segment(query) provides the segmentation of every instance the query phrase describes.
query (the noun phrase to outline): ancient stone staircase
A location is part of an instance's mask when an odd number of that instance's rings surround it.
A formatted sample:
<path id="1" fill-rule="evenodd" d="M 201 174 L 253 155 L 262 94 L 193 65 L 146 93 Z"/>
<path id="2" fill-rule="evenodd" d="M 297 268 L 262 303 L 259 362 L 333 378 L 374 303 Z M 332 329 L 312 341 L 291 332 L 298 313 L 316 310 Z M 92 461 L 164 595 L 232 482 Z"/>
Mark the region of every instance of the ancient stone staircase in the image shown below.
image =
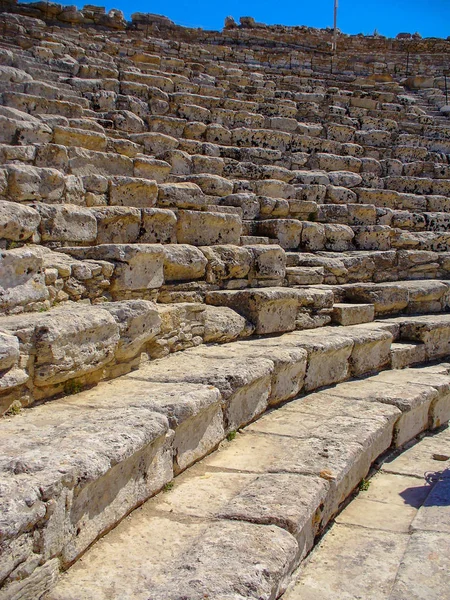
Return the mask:
<path id="1" fill-rule="evenodd" d="M 127 25 L 116 13 L 64 10 L 39 4 L 15 5 L 0 15 L 0 312 L 1 493 L 1 600 L 16 598 L 221 598 L 276 598 L 320 532 L 380 454 L 448 421 L 450 414 L 450 375 L 444 360 L 450 353 L 450 268 L 448 126 L 399 81 L 362 76 L 351 44 L 372 42 L 351 39 L 330 74 L 324 36 L 309 32 L 320 56 L 298 46 L 290 29 L 243 27 L 215 34 L 179 28 L 151 15 Z M 436 69 L 434 96 L 442 97 L 441 66 L 443 49 L 436 45 L 423 68 Z M 174 492 L 159 494 L 99 543 L 98 539 L 152 496 L 171 487 L 176 476 Z M 130 556 L 126 578 L 117 563 Z M 136 539 L 136 530 L 147 532 L 141 546 Z"/>

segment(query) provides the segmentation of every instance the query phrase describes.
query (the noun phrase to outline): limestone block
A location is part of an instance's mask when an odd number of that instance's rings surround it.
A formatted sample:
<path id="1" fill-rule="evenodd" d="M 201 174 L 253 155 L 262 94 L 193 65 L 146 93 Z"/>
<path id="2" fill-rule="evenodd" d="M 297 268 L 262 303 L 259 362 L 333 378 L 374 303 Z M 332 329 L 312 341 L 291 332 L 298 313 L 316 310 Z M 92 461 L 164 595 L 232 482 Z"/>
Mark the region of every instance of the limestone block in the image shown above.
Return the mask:
<path id="1" fill-rule="evenodd" d="M 96 246 L 80 248 L 64 248 L 65 252 L 76 258 L 107 261 L 113 263 L 115 267 L 110 289 L 114 297 L 122 296 L 128 292 L 139 290 L 143 291 L 158 288 L 164 283 L 163 272 L 163 265 L 164 253 L 163 246 L 158 244 L 118 244 L 105 244 Z"/>
<path id="2" fill-rule="evenodd" d="M 213 123 L 207 126 L 205 130 L 205 138 L 207 142 L 225 145 L 229 145 L 233 144 L 237 145 L 233 139 L 232 132 L 228 129 L 222 125 Z M 191 136 L 194 129 L 190 123 L 189 132 L 190 130 Z"/>
<path id="3" fill-rule="evenodd" d="M 353 141 L 355 132 L 355 128 L 350 126 L 336 123 L 331 123 L 327 125 L 327 138 L 333 140 L 340 142 L 349 142 Z"/>
<path id="4" fill-rule="evenodd" d="M 346 300 L 353 302 L 371 303 L 374 304 L 376 315 L 399 312 L 408 306 L 409 297 L 408 290 L 400 284 L 392 283 L 365 284 L 351 284 L 344 287 Z"/>
<path id="5" fill-rule="evenodd" d="M 278 131 L 267 129 L 259 129 L 237 128 L 232 130 L 232 144 L 241 147 L 257 147 L 270 148 L 275 150 L 286 151 L 290 145 L 291 139 L 291 134 L 286 132 Z"/>
<path id="6" fill-rule="evenodd" d="M 390 146 L 392 137 L 391 133 L 387 131 L 383 130 L 378 130 L 374 129 L 372 130 L 361 130 L 355 132 L 355 141 L 360 144 L 364 146 L 385 147 Z"/>
<path id="7" fill-rule="evenodd" d="M 109 312 L 113 317 L 118 325 L 119 329 L 120 339 L 115 354 L 116 361 L 127 361 L 133 358 L 143 349 L 145 345 L 159 333 L 161 326 L 161 319 L 154 303 L 143 300 L 129 300 L 125 301 L 104 303 L 101 308 Z"/>
<path id="8" fill-rule="evenodd" d="M 220 199 L 220 205 L 240 207 L 243 212 L 243 219 L 251 220 L 257 218 L 260 213 L 260 203 L 255 194 L 246 192 L 248 193 L 241 193 L 231 194 Z"/>
<path id="9" fill-rule="evenodd" d="M 357 248 L 361 250 L 376 250 L 380 251 L 389 250 L 391 246 L 391 227 L 380 225 L 367 225 L 369 226 L 357 227 L 353 227 L 354 233 L 355 231 L 354 243 Z"/>
<path id="10" fill-rule="evenodd" d="M 130 158 L 111 152 L 98 152 L 76 147 L 68 147 L 70 173 L 82 176 L 93 175 L 101 175 L 109 178 L 112 175 L 133 176 L 133 162 Z"/>
<path id="11" fill-rule="evenodd" d="M 258 234 L 264 236 L 277 239 L 280 246 L 284 249 L 295 249 L 299 247 L 301 239 L 302 227 L 302 222 L 297 220 L 289 219 L 269 219 L 258 222 Z"/>
<path id="12" fill-rule="evenodd" d="M 86 244 L 94 242 L 97 237 L 97 224 L 96 215 L 90 209 L 69 204 L 59 205 L 51 205 L 40 203 L 36 203 L 34 207 L 41 217 L 39 228 L 42 242 L 68 242 Z"/>
<path id="13" fill-rule="evenodd" d="M 179 116 L 190 121 L 205 122 L 209 122 L 211 119 L 211 112 L 206 108 L 199 106 L 191 104 L 181 104 L 178 108 L 178 112 Z"/>
<path id="14" fill-rule="evenodd" d="M 147 120 L 150 131 L 159 132 L 171 136 L 176 139 L 182 137 L 186 121 L 185 119 L 171 117 L 167 116 L 155 115 L 148 115 Z"/>
<path id="15" fill-rule="evenodd" d="M 318 152 L 311 160 L 311 165 L 318 169 L 333 172 L 337 172 L 341 171 L 357 173 L 361 170 L 361 160 L 352 156 L 342 156 L 334 154 L 322 153 Z M 330 177 L 331 173 L 329 173 L 330 181 L 333 183 Z"/>
<path id="16" fill-rule="evenodd" d="M 389 366 L 390 362 L 390 350 L 393 339 L 392 333 L 383 330 L 356 328 L 356 327 L 351 330 L 346 330 L 346 335 L 352 338 L 354 343 L 350 359 L 350 372 L 353 377 L 358 377 L 367 374 L 379 371 Z"/>
<path id="17" fill-rule="evenodd" d="M 375 206 L 391 208 L 393 209 L 400 208 L 401 204 L 401 197 L 399 193 L 393 190 L 387 189 L 380 189 L 358 188 L 357 191 L 359 202 L 366 204 L 374 204 Z"/>
<path id="18" fill-rule="evenodd" d="M 189 154 L 180 150 L 174 150 L 163 153 L 159 156 L 166 161 L 171 165 L 171 173 L 175 175 L 186 175 L 191 174 L 192 170 L 192 160 Z"/>
<path id="19" fill-rule="evenodd" d="M 20 83 L 25 82 L 32 81 L 33 77 L 28 73 L 21 69 L 10 66 L 2 65 L 0 67 L 0 81 L 3 81 L 11 83 Z"/>
<path id="20" fill-rule="evenodd" d="M 288 267 L 286 270 L 286 275 L 289 285 L 309 285 L 322 284 L 324 280 L 324 267 L 317 266 L 315 267 Z"/>
<path id="21" fill-rule="evenodd" d="M 139 243 L 152 243 L 171 244 L 176 243 L 176 228 L 177 218 L 174 212 L 168 209 L 150 208 L 144 208 L 142 211 L 142 221 L 139 239 Z"/>
<path id="22" fill-rule="evenodd" d="M 139 144 L 142 144 L 147 152 L 155 156 L 177 148 L 179 144 L 178 140 L 173 137 L 157 132 L 144 132 L 146 133 L 133 134 L 130 136 L 131 140 Z"/>
<path id="23" fill-rule="evenodd" d="M 178 208 L 183 209 L 199 209 L 206 206 L 206 199 L 200 187 L 196 183 L 183 182 L 181 183 L 163 183 L 158 186 L 158 205 L 162 207 Z"/>
<path id="24" fill-rule="evenodd" d="M 362 178 L 358 173 L 354 173 L 347 171 L 336 171 L 328 173 L 328 176 L 331 184 L 335 186 L 339 186 L 349 188 L 358 187 L 362 182 Z"/>
<path id="25" fill-rule="evenodd" d="M 154 600 L 174 600 L 182 593 L 194 598 L 200 594 L 216 598 L 226 598 L 227 590 L 232 588 L 236 579 L 242 582 L 243 589 L 252 589 L 259 598 L 275 598 L 284 590 L 295 561 L 298 548 L 295 538 L 285 530 L 272 525 L 264 526 L 242 521 L 223 520 L 219 527 L 215 524 L 202 531 L 195 549 L 183 549 L 170 570 L 178 575 L 170 580 L 167 585 L 159 584 L 154 589 Z M 183 564 L 193 574 L 187 585 L 185 579 L 180 577 Z M 236 539 L 241 540 L 237 548 L 235 543 Z"/>
<path id="26" fill-rule="evenodd" d="M 434 212 L 448 212 L 450 209 L 450 199 L 444 196 L 434 195 L 427 195 L 426 198 L 426 210 Z"/>
<path id="27" fill-rule="evenodd" d="M 336 333 L 336 329 L 326 328 L 320 328 L 316 330 L 291 333 L 286 341 L 289 345 L 294 344 L 308 352 L 308 365 L 306 373 L 305 388 L 308 391 L 343 381 L 348 378 L 350 372 L 349 367 L 349 361 L 353 348 L 353 340 L 343 334 Z"/>
<path id="28" fill-rule="evenodd" d="M 284 279 L 286 272 L 286 255 L 283 249 L 277 245 L 262 245 L 246 246 L 246 249 L 251 252 L 253 258 L 253 262 L 249 276 L 249 280 L 280 280 Z"/>
<path id="29" fill-rule="evenodd" d="M 431 386 L 424 385 L 420 386 L 409 383 L 405 377 L 405 371 L 395 371 L 393 380 L 390 376 L 387 380 L 384 373 L 371 378 L 341 385 L 338 390 L 332 391 L 330 395 L 360 400 L 380 402 L 394 406 L 403 412 L 394 427 L 394 443 L 396 447 L 400 447 L 428 428 L 428 415 L 431 405 L 438 397 L 438 391 Z"/>
<path id="30" fill-rule="evenodd" d="M 250 289 L 238 291 L 230 291 L 208 292 L 206 296 L 206 303 L 216 306 L 228 306 L 246 318 L 254 324 L 256 335 L 290 331 L 295 330 L 295 319 L 297 312 L 299 300 L 295 290 L 291 290 L 284 288 L 263 288 L 261 289 Z"/>
<path id="31" fill-rule="evenodd" d="M 97 244 L 103 244 L 114 243 L 121 244 L 134 243 L 138 238 L 140 230 L 141 220 L 141 212 L 138 208 L 113 206 L 115 207 L 96 207 L 91 209 L 91 213 L 97 221 L 97 236 L 96 240 Z"/>
<path id="32" fill-rule="evenodd" d="M 358 204 L 350 204 L 347 206 L 348 210 L 349 225 L 360 226 L 364 225 L 368 226 L 377 225 L 377 213 L 376 209 L 374 205 Z"/>
<path id="33" fill-rule="evenodd" d="M 402 369 L 406 367 L 426 361 L 426 349 L 425 345 L 419 342 L 411 342 L 407 343 L 403 342 L 399 342 L 391 344 L 391 368 L 395 370 L 398 369 Z"/>
<path id="34" fill-rule="evenodd" d="M 8 312 L 19 307 L 25 307 L 30 304 L 43 302 L 47 300 L 49 294 L 45 282 L 43 270 L 43 262 L 39 253 L 34 252 L 32 247 L 24 247 L 0 252 L 0 307 L 2 311 Z"/>
<path id="35" fill-rule="evenodd" d="M 274 198 L 266 196 L 257 196 L 257 200 L 259 201 L 260 208 L 260 212 L 261 216 L 266 217 L 270 216 L 273 217 L 288 217 L 290 209 L 290 205 L 289 200 L 284 199 L 280 198 Z"/>
<path id="36" fill-rule="evenodd" d="M 271 379 L 274 367 L 273 361 L 262 357 L 250 357 L 248 351 L 237 351 L 227 357 L 222 347 L 215 347 L 213 353 L 202 345 L 171 357 L 170 365 L 163 361 L 153 362 L 141 369 L 138 374 L 131 374 L 127 377 L 154 382 L 168 382 L 181 384 L 190 383 L 199 383 L 215 387 L 220 391 L 224 406 L 226 431 L 235 430 L 252 420 L 266 410 L 271 386 Z"/>
<path id="37" fill-rule="evenodd" d="M 325 225 L 317 223 L 304 221 L 301 236 L 301 248 L 308 252 L 324 250 L 327 239 Z"/>
<path id="38" fill-rule="evenodd" d="M 183 244 L 169 244 L 164 246 L 164 278 L 166 282 L 171 281 L 189 281 L 202 278 L 205 274 L 207 259 L 201 251 L 194 246 Z"/>
<path id="39" fill-rule="evenodd" d="M 212 247 L 201 247 L 201 250 L 207 260 L 206 273 L 206 278 L 209 283 L 217 283 L 224 280 L 235 279 L 242 279 L 247 277 L 253 263 L 253 257 L 251 251 L 247 248 L 231 245 L 217 245 Z"/>
<path id="40" fill-rule="evenodd" d="M 51 141 L 52 131 L 50 127 L 44 123 L 38 121 L 28 120 L 20 120 L 4 116 L 0 113 L 0 141 L 7 144 L 18 143 L 22 145 L 33 144 L 45 144 Z"/>
<path id="41" fill-rule="evenodd" d="M 200 187 L 204 194 L 216 196 L 227 196 L 233 193 L 233 183 L 224 178 L 217 175 L 205 174 L 200 175 L 192 175 L 187 178 L 189 182 L 196 184 Z"/>
<path id="42" fill-rule="evenodd" d="M 270 128 L 272 129 L 289 132 L 294 132 L 297 130 L 298 124 L 297 120 L 293 118 L 281 117 L 273 117 L 269 119 L 270 123 Z"/>
<path id="43" fill-rule="evenodd" d="M 106 117 L 113 121 L 115 129 L 128 132 L 132 134 L 137 133 L 141 133 L 146 131 L 146 127 L 145 123 L 141 117 L 128 110 L 121 110 L 108 113 Z M 138 96 L 140 90 L 143 94 L 144 98 L 148 95 L 148 91 L 143 85 L 143 89 L 139 90 L 135 95 Z"/>
<path id="44" fill-rule="evenodd" d="M 6 167 L 8 174 L 8 186 L 7 193 L 11 200 L 17 201 L 32 200 L 40 200 L 43 198 L 49 201 L 59 201 L 63 195 L 64 189 L 64 177 L 60 171 L 50 168 L 40 168 L 27 165 L 13 164 Z"/>
<path id="45" fill-rule="evenodd" d="M 325 232 L 325 240 L 326 238 L 325 246 L 327 250 L 338 252 L 342 252 L 350 249 L 355 234 L 349 226 L 336 224 L 324 224 Z"/>
<path id="46" fill-rule="evenodd" d="M 69 161 L 67 150 L 64 146 L 60 146 L 53 144 L 46 144 L 45 146 L 41 146 L 37 148 L 35 163 L 36 167 L 50 167 L 55 168 L 62 172 L 67 172 Z"/>
<path id="47" fill-rule="evenodd" d="M 256 181 L 254 187 L 255 193 L 261 196 L 266 196 L 274 198 L 282 198 L 287 199 L 296 197 L 296 190 L 294 186 L 279 180 L 275 179 L 269 179 L 265 180 Z"/>
<path id="48" fill-rule="evenodd" d="M 184 132 L 183 137 L 188 140 L 194 140 L 201 139 L 203 135 L 207 132 L 205 137 L 210 138 L 208 137 L 214 136 L 214 133 L 218 131 L 217 138 L 221 132 L 221 128 L 215 130 L 209 128 L 209 126 L 202 122 L 193 121 L 187 123 Z M 225 129 L 224 134 L 228 133 Z"/>
<path id="49" fill-rule="evenodd" d="M 154 158 L 138 154 L 133 159 L 133 176 L 139 178 L 154 180 L 159 183 L 165 182 L 171 171 L 171 165 L 163 160 L 158 160 Z"/>
<path id="50" fill-rule="evenodd" d="M 323 223 L 333 223 L 348 224 L 349 219 L 347 206 L 338 204 L 324 204 L 318 206 L 317 220 Z"/>
<path id="51" fill-rule="evenodd" d="M 330 184 L 330 180 L 328 174 L 323 171 L 316 171 L 312 170 L 306 171 L 297 170 L 295 174 L 296 183 L 300 184 L 309 185 L 309 184 L 322 185 L 326 186 Z"/>
<path id="52" fill-rule="evenodd" d="M 239 245 L 240 236 L 242 231 L 242 222 L 239 216 L 235 214 L 231 214 L 215 212 L 203 212 L 195 211 L 181 210 L 178 212 L 177 231 L 177 239 L 178 243 L 189 244 L 197 246 L 207 246 L 221 244 L 230 244 Z"/>
<path id="53" fill-rule="evenodd" d="M 22 561 L 27 558 L 29 579 L 13 583 L 7 593 L 13 592 L 24 598 L 43 593 L 40 570 L 53 566 L 50 581 L 45 581 L 46 586 L 54 581 L 60 558 L 67 567 L 98 537 L 107 531 L 125 515 L 159 489 L 173 476 L 171 451 L 167 443 L 168 423 L 166 418 L 145 406 L 141 398 L 133 404 L 137 391 L 108 396 L 108 385 L 101 391 L 103 399 L 96 390 L 78 395 L 70 399 L 72 410 L 68 410 L 67 401 L 56 401 L 50 409 L 39 407 L 33 415 L 22 420 L 20 433 L 16 423 L 10 420 L 4 431 L 2 453 L 8 463 L 15 461 L 19 455 L 33 471 L 17 476 L 5 465 L 2 474 L 2 484 L 8 488 L 8 505 L 2 505 L 2 513 L 8 524 L 6 545 L 16 536 L 26 542 L 26 537 L 21 533 L 32 530 L 45 514 L 47 503 L 54 509 L 40 528 L 42 545 L 38 554 L 39 562 L 30 547 Z M 45 501 L 33 493 L 33 482 L 46 491 Z M 9 449 L 14 438 L 17 455 L 13 455 Z M 23 498 L 29 498 L 33 508 L 29 510 Z M 79 481 L 74 491 L 72 481 Z M 45 565 L 34 570 L 41 561 Z"/>
<path id="54" fill-rule="evenodd" d="M 155 181 L 140 178 L 122 177 L 114 177 L 109 180 L 109 201 L 111 205 L 118 206 L 129 206 L 146 208 L 155 205 L 158 194 L 158 187 Z"/>
<path id="55" fill-rule="evenodd" d="M 326 186 L 326 197 L 328 201 L 337 204 L 347 204 L 356 202 L 357 197 L 355 192 L 345 187 L 332 185 Z"/>
<path id="56" fill-rule="evenodd" d="M 86 191 L 83 185 L 82 178 L 78 176 L 72 175 L 66 175 L 65 178 L 64 203 L 75 205 L 83 206 L 88 204 L 86 200 Z"/>
<path id="57" fill-rule="evenodd" d="M 77 146 L 91 150 L 100 151 L 106 151 L 107 139 L 105 135 L 94 131 L 90 131 L 78 128 L 55 126 L 53 133 L 53 138 L 52 142 L 64 146 Z"/>
<path id="58" fill-rule="evenodd" d="M 222 306 L 215 306 L 207 305 L 205 308 L 205 328 L 203 341 L 206 343 L 225 343 L 233 341 L 241 337 L 245 337 L 249 335 L 253 332 L 254 328 L 246 319 L 230 308 Z"/>
<path id="59" fill-rule="evenodd" d="M 2 321 L 4 329 L 12 333 L 20 333 L 21 342 L 25 348 L 32 347 L 34 356 L 33 377 L 34 384 L 39 388 L 64 382 L 77 377 L 82 377 L 99 369 L 112 360 L 119 341 L 119 329 L 113 317 L 100 308 L 81 306 L 57 307 L 46 313 L 36 313 L 11 317 Z"/>
<path id="60" fill-rule="evenodd" d="M 338 303 L 333 304 L 333 310 L 332 319 L 334 323 L 344 326 L 355 325 L 374 321 L 374 315 L 375 313 L 373 304 L 360 304 Z"/>
<path id="61" fill-rule="evenodd" d="M 12 367 L 17 363 L 20 355 L 19 348 L 19 342 L 18 338 L 12 335 L 8 335 L 7 333 L 0 332 L 0 370 L 3 371 Z"/>
<path id="62" fill-rule="evenodd" d="M 449 342 L 450 322 L 447 315 L 429 315 L 431 316 L 411 317 L 400 320 L 400 338 L 404 340 L 421 342 L 425 344 L 428 360 L 436 359 L 446 356 L 450 353 L 449 346 Z"/>
<path id="63" fill-rule="evenodd" d="M 39 213 L 33 208 L 4 200 L 0 200 L 0 237 L 12 241 L 26 241 L 36 232 L 41 219 Z"/>

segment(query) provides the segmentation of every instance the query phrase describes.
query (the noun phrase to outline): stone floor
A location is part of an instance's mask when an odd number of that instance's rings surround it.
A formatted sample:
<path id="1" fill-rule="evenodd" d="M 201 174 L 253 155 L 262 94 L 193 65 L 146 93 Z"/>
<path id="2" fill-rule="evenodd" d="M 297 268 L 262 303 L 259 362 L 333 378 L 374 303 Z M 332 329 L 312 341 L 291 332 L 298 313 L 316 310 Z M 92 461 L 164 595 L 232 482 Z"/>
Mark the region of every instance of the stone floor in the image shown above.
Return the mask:
<path id="1" fill-rule="evenodd" d="M 282 600 L 449 600 L 450 593 L 450 428 L 440 433 L 426 437 L 403 453 L 387 460 L 376 474 L 340 514 L 308 558 L 297 571 Z"/>

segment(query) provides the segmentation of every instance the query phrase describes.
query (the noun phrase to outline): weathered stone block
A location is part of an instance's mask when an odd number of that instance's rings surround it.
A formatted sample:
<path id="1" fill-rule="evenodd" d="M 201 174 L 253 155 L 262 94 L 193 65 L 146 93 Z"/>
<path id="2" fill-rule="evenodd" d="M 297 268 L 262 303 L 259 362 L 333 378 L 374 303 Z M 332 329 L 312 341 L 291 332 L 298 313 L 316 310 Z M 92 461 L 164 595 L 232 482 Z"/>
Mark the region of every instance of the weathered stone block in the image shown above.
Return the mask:
<path id="1" fill-rule="evenodd" d="M 177 237 L 178 243 L 190 244 L 197 246 L 207 246 L 219 244 L 230 244 L 239 245 L 239 242 L 242 229 L 242 223 L 239 215 L 214 212 L 202 212 L 196 211 L 180 210 L 178 214 L 177 229 Z"/>
<path id="2" fill-rule="evenodd" d="M 150 208 L 144 208 L 142 211 L 142 223 L 139 238 L 139 243 L 160 243 L 165 244 L 176 243 L 176 228 L 177 218 L 174 212 L 168 209 Z"/>
<path id="3" fill-rule="evenodd" d="M 39 213 L 31 207 L 20 205 L 16 203 L 0 200 L 0 237 L 12 241 L 26 241 L 36 232 L 41 219 Z"/>
<path id="4" fill-rule="evenodd" d="M 205 274 L 206 266 L 208 262 L 203 253 L 197 247 L 186 244 L 169 244 L 164 246 L 164 277 L 165 281 L 188 281 L 202 278 Z"/>
<path id="5" fill-rule="evenodd" d="M 122 207 L 117 206 L 113 207 L 96 207 L 92 209 L 91 213 L 95 218 L 97 222 L 97 236 L 96 240 L 97 244 L 106 244 L 113 243 L 120 244 L 133 243 L 137 241 L 140 232 L 141 218 L 141 212 L 138 208 L 130 207 Z"/>
<path id="6" fill-rule="evenodd" d="M 124 206 L 141 207 L 145 208 L 154 206 L 158 195 L 158 187 L 155 181 L 139 178 L 119 177 L 115 177 L 109 180 L 109 200 L 111 205 L 120 206 Z"/>
<path id="7" fill-rule="evenodd" d="M 161 326 L 161 319 L 154 303 L 143 300 L 129 300 L 125 301 L 104 303 L 101 308 L 109 312 L 113 317 L 118 325 L 119 329 L 120 339 L 115 354 L 115 359 L 120 362 L 130 360 L 136 356 L 143 347 L 159 333 Z"/>
<path id="8" fill-rule="evenodd" d="M 60 205 L 51 205 L 39 203 L 34 205 L 41 218 L 39 229 L 40 234 L 43 242 L 54 242 L 88 244 L 94 242 L 97 237 L 97 222 L 95 213 L 89 209 L 68 204 Z"/>
<path id="9" fill-rule="evenodd" d="M 228 306 L 251 321 L 255 326 L 255 334 L 264 334 L 291 331 L 295 330 L 295 322 L 299 301 L 296 291 L 283 288 L 263 288 L 261 289 L 251 289 L 239 291 L 230 291 L 210 292 L 206 294 L 206 303 L 218 306 Z"/>

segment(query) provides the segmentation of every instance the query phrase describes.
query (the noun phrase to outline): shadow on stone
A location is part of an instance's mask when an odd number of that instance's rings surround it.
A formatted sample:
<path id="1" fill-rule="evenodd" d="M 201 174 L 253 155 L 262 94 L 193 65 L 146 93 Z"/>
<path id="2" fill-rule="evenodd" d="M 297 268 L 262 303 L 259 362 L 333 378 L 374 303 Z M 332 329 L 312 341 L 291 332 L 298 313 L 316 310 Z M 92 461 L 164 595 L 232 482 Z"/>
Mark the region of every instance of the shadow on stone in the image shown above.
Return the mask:
<path id="1" fill-rule="evenodd" d="M 426 485 L 418 487 L 407 488 L 399 494 L 405 503 L 415 508 L 435 506 L 450 506 L 450 467 L 441 471 L 427 472 L 424 475 Z M 431 490 L 423 504 L 419 499 L 418 491 L 427 489 Z"/>

